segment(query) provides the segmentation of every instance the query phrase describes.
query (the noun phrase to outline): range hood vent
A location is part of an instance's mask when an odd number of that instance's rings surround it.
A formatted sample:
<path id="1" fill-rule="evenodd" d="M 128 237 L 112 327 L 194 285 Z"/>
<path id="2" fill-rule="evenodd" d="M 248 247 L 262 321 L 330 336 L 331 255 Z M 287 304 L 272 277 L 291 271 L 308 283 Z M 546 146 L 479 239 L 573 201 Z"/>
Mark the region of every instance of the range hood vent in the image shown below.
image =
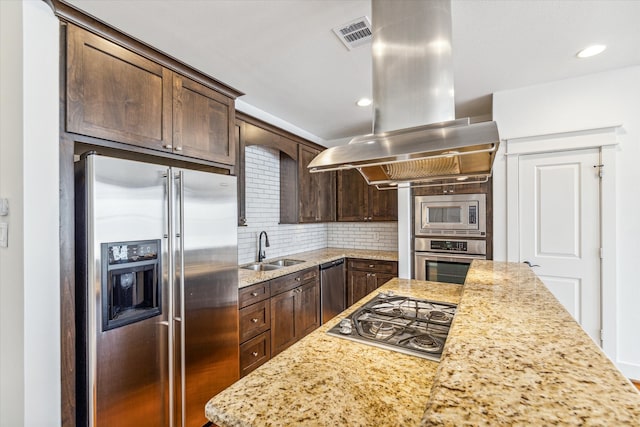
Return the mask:
<path id="1" fill-rule="evenodd" d="M 375 185 L 380 189 L 396 189 L 398 182 L 408 182 L 420 186 L 452 184 L 456 185 L 481 182 L 486 182 L 491 174 L 491 168 L 498 145 L 498 132 L 495 122 L 485 122 L 469 125 L 469 118 L 445 122 L 377 134 L 366 135 L 354 138 L 348 145 L 333 147 L 322 152 L 309 164 L 310 172 L 318 172 L 357 168 L 369 185 Z"/>
<path id="2" fill-rule="evenodd" d="M 371 23 L 367 17 L 364 16 L 337 27 L 332 30 L 349 51 L 356 47 L 369 43 L 372 39 Z"/>
<path id="3" fill-rule="evenodd" d="M 499 143 L 497 124 L 493 122 L 470 123 L 468 118 L 455 120 L 451 39 L 451 0 L 372 0 L 373 44 L 372 48 L 374 119 L 372 134 L 353 138 L 348 145 L 329 148 L 318 155 L 308 166 L 310 172 L 318 172 L 357 168 L 368 183 L 382 189 L 397 188 L 398 183 L 410 183 L 414 186 L 457 185 L 487 181 L 491 175 L 491 169 Z"/>

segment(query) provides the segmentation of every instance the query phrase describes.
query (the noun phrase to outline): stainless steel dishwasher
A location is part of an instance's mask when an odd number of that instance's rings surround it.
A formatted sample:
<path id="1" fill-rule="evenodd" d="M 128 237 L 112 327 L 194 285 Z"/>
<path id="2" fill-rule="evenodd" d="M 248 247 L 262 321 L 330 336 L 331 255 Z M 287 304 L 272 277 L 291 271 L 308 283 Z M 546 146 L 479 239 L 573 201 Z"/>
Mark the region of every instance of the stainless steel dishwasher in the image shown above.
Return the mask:
<path id="1" fill-rule="evenodd" d="M 345 280 L 344 259 L 334 260 L 320 265 L 320 279 L 321 289 L 320 293 L 321 305 L 321 323 L 325 323 L 346 309 L 346 287 Z"/>

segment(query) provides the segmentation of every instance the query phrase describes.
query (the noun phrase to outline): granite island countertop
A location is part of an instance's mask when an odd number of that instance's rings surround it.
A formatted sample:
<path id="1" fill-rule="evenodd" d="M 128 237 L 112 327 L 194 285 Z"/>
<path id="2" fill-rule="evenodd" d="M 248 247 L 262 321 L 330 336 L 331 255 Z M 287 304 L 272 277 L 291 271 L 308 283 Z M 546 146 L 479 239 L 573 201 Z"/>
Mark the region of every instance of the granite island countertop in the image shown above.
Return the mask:
<path id="1" fill-rule="evenodd" d="M 483 425 L 576 425 L 637 426 L 640 419 L 640 394 L 593 342 L 526 265 L 474 260 L 464 286 L 412 280 L 393 279 L 380 289 L 414 297 L 460 303 L 440 363 L 327 335 L 326 331 L 372 296 L 367 297 L 210 400 L 205 409 L 206 417 L 219 426 L 336 425 L 470 426 Z"/>
<path id="2" fill-rule="evenodd" d="M 368 300 L 369 295 L 345 311 L 211 399 L 206 406 L 206 417 L 218 426 L 288 426 L 311 425 L 318 426 L 419 425 L 438 364 L 427 360 L 327 335 L 325 332 Z M 459 301 L 462 289 L 460 285 L 393 279 L 379 289 L 392 290 L 397 294 L 454 303 Z"/>
<path id="3" fill-rule="evenodd" d="M 238 268 L 238 283 L 240 288 L 268 280 L 328 262 L 343 258 L 353 258 L 377 260 L 390 261 L 398 261 L 397 251 L 366 250 L 362 249 L 328 248 L 304 252 L 268 259 L 264 262 L 269 262 L 287 258 L 305 261 L 302 263 L 280 268 L 276 270 L 260 271 L 256 271 Z"/>

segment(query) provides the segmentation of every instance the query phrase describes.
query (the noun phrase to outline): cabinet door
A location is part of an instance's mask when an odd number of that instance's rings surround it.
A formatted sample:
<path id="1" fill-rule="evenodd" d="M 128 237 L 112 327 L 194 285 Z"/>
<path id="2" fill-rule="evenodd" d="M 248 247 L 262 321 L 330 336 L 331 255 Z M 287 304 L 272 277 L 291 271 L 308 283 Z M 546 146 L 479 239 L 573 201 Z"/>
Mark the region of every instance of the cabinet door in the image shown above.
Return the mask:
<path id="1" fill-rule="evenodd" d="M 367 286 L 369 278 L 370 273 L 363 271 L 348 271 L 348 286 L 347 291 L 348 305 L 350 306 L 368 294 Z"/>
<path id="2" fill-rule="evenodd" d="M 369 186 L 369 219 L 375 221 L 394 221 L 398 219 L 397 206 L 398 208 L 397 194 L 397 190 L 379 190 L 374 186 Z"/>
<path id="3" fill-rule="evenodd" d="M 317 177 L 317 188 L 316 190 L 318 195 L 317 216 L 319 222 L 330 222 L 336 220 L 336 173 L 332 171 L 333 172 L 328 172 L 316 173 Z"/>
<path id="4" fill-rule="evenodd" d="M 67 131 L 84 135 L 155 149 L 166 150 L 170 149 L 172 136 L 171 105 L 171 72 L 163 67 L 113 43 L 72 25 L 67 25 L 67 60 L 66 123 Z"/>
<path id="5" fill-rule="evenodd" d="M 272 356 L 274 356 L 290 346 L 296 341 L 295 320 L 295 306 L 297 293 L 296 288 L 272 297 L 271 301 L 271 350 Z"/>
<path id="6" fill-rule="evenodd" d="M 314 150 L 305 146 L 299 145 L 298 168 L 298 177 L 299 217 L 299 222 L 317 222 L 319 219 L 318 209 L 319 195 L 318 189 L 319 185 L 319 174 L 313 174 L 309 172 L 307 166 L 320 151 Z"/>
<path id="7" fill-rule="evenodd" d="M 320 326 L 319 282 L 315 281 L 311 281 L 295 289 L 296 293 L 296 313 L 295 318 L 296 340 L 300 339 Z"/>
<path id="8" fill-rule="evenodd" d="M 368 186 L 360 173 L 354 169 L 349 170 L 342 170 L 337 173 L 337 221 L 365 221 L 368 217 Z"/>
<path id="9" fill-rule="evenodd" d="M 235 125 L 234 120 L 235 114 L 233 100 L 203 85 L 174 73 L 173 84 L 173 148 L 174 152 L 188 156 L 230 165 L 235 164 Z"/>
<path id="10" fill-rule="evenodd" d="M 388 281 L 397 276 L 390 274 L 375 273 L 371 275 L 374 277 L 375 286 L 374 290 L 385 284 Z"/>

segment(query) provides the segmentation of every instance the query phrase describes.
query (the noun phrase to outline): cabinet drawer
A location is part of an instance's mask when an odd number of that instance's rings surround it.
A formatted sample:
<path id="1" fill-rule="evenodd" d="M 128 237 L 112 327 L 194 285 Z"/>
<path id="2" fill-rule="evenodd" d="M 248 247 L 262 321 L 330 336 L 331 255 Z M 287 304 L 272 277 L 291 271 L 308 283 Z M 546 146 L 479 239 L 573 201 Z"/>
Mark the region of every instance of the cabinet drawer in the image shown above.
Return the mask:
<path id="1" fill-rule="evenodd" d="M 270 327 L 270 305 L 268 299 L 243 308 L 239 311 L 240 324 L 240 342 L 243 342 L 269 329 Z"/>
<path id="2" fill-rule="evenodd" d="M 243 308 L 247 306 L 266 299 L 270 297 L 270 286 L 268 281 L 260 283 L 243 288 L 239 289 L 239 307 Z"/>
<path id="3" fill-rule="evenodd" d="M 393 261 L 367 260 L 368 259 L 350 259 L 348 265 L 348 269 L 353 270 L 362 270 L 370 272 L 376 272 L 392 274 L 397 274 L 398 265 L 397 262 Z"/>
<path id="4" fill-rule="evenodd" d="M 301 284 L 311 280 L 317 280 L 318 276 L 318 267 L 313 267 L 311 268 L 294 273 L 271 280 L 270 284 L 271 288 L 271 296 L 277 295 L 297 287 Z"/>
<path id="5" fill-rule="evenodd" d="M 240 374 L 243 377 L 270 359 L 270 345 L 270 333 L 267 331 L 240 345 Z"/>

